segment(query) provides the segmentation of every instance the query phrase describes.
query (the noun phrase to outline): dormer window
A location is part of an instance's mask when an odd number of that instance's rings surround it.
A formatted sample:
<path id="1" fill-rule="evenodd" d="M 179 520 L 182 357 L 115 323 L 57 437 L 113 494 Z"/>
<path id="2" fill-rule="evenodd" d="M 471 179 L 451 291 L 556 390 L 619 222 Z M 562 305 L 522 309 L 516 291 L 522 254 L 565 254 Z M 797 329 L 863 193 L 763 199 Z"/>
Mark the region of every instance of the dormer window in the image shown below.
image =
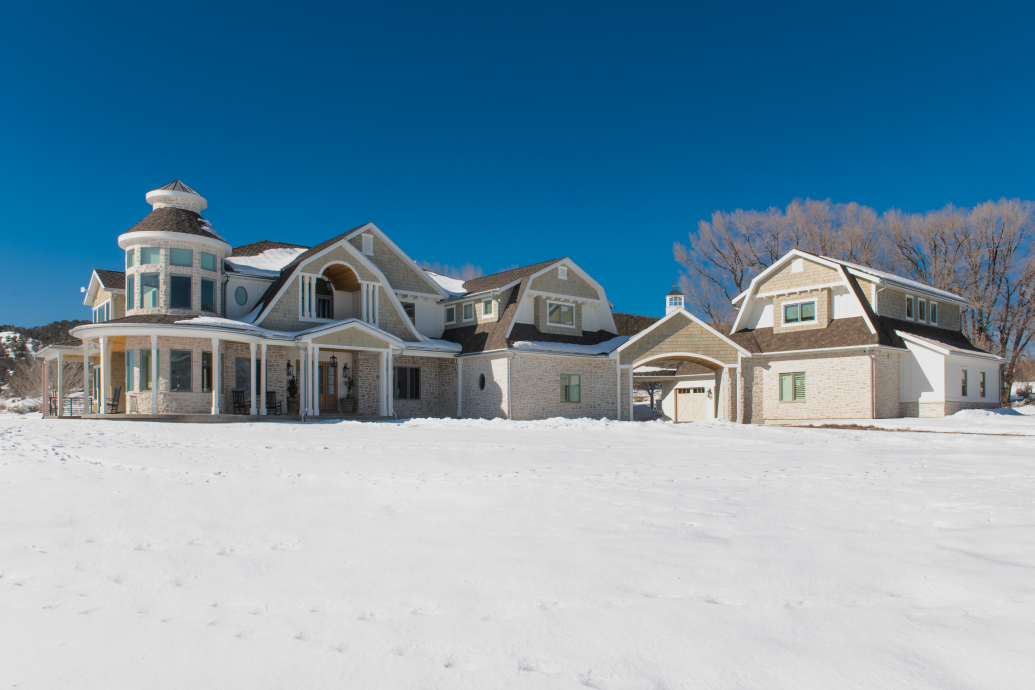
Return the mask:
<path id="1" fill-rule="evenodd" d="M 927 305 L 925 299 L 919 299 L 917 305 L 917 313 L 919 322 L 925 322 L 927 314 L 926 315 L 927 308 L 926 310 Z"/>
<path id="2" fill-rule="evenodd" d="M 908 320 L 914 320 L 914 297 L 907 295 L 905 298 L 905 318 Z"/>
<path id="3" fill-rule="evenodd" d="M 102 323 L 111 320 L 112 316 L 112 302 L 109 300 L 93 310 L 93 323 Z"/>
<path id="4" fill-rule="evenodd" d="M 373 236 L 369 234 L 363 234 L 362 237 L 362 253 L 365 255 L 373 255 L 374 251 L 373 246 Z"/>
<path id="5" fill-rule="evenodd" d="M 455 306 L 450 306 L 445 309 L 445 320 L 446 324 L 451 324 L 455 323 Z"/>
<path id="6" fill-rule="evenodd" d="M 783 308 L 784 320 L 784 325 L 793 325 L 816 322 L 816 301 L 807 301 L 790 304 L 785 304 Z"/>
<path id="7" fill-rule="evenodd" d="M 568 270 L 566 266 L 560 266 L 558 269 L 558 278 L 562 280 L 567 280 L 568 276 Z"/>
<path id="8" fill-rule="evenodd" d="M 929 302 L 929 323 L 933 325 L 938 325 L 938 304 L 934 302 Z"/>
<path id="9" fill-rule="evenodd" d="M 548 303 L 548 323 L 552 325 L 569 326 L 574 326 L 574 309 L 572 305 L 556 303 Z"/>

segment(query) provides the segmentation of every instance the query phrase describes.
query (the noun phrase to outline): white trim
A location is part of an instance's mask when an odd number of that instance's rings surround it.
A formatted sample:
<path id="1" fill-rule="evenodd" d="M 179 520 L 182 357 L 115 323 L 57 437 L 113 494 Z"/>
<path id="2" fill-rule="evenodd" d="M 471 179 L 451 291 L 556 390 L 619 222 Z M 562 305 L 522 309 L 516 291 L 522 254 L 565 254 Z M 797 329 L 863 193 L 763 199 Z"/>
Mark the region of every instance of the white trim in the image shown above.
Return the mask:
<path id="1" fill-rule="evenodd" d="M 534 295 L 529 294 L 536 291 L 530 290 L 531 284 L 536 278 L 547 273 L 560 264 L 565 264 L 574 271 L 595 289 L 600 297 L 600 302 L 607 300 L 603 286 L 599 283 L 567 256 L 534 273 L 527 277 L 527 288 L 516 305 L 515 313 L 520 315 L 522 305 L 525 300 L 530 298 L 534 299 Z M 617 335 L 617 328 L 614 323 L 613 315 L 607 310 L 605 319 L 601 319 L 601 329 Z M 512 329 L 518 321 L 514 317 L 508 327 L 505 338 L 510 338 Z M 572 299 L 588 300 L 591 298 L 580 298 L 568 296 Z"/>
<path id="2" fill-rule="evenodd" d="M 455 313 L 456 305 L 449 305 L 445 307 L 445 325 L 452 325 L 456 323 L 456 315 Z M 448 317 L 449 310 L 453 310 L 453 317 L 451 321 Z"/>
<path id="3" fill-rule="evenodd" d="M 638 333 L 616 349 L 619 353 L 669 320 L 677 315 L 682 315 L 703 328 L 708 332 L 745 355 L 752 356 L 750 352 L 710 326 L 683 308 L 684 309 L 675 309 L 648 328 Z"/>
<path id="4" fill-rule="evenodd" d="M 496 313 L 494 306 L 494 300 L 490 297 L 490 298 L 481 300 L 481 304 L 482 308 L 481 316 L 492 316 Z M 485 307 L 486 303 L 490 305 L 489 311 L 487 314 L 485 311 Z"/>
<path id="5" fill-rule="evenodd" d="M 784 289 L 754 295 L 755 299 L 763 299 L 775 297 L 780 295 L 804 292 L 826 289 L 831 289 L 837 287 L 845 287 L 844 281 L 842 280 L 837 282 Z"/>
<path id="6" fill-rule="evenodd" d="M 558 279 L 563 280 L 568 280 L 567 273 L 567 266 L 562 265 L 558 267 Z"/>
<path id="7" fill-rule="evenodd" d="M 915 308 L 916 308 L 916 318 L 918 323 L 927 324 L 927 303 L 928 305 L 927 298 L 917 297 Z M 921 309 L 921 304 L 923 305 L 923 309 Z M 922 310 L 923 314 L 920 314 Z"/>
<path id="8" fill-rule="evenodd" d="M 1002 362 L 1007 360 L 991 353 L 981 353 L 959 350 L 946 345 L 929 341 L 922 338 L 922 336 L 918 336 L 902 331 L 897 330 L 895 331 L 904 341 L 912 343 L 946 356 L 950 355 Z"/>
<path id="9" fill-rule="evenodd" d="M 526 289 L 525 294 L 533 297 L 538 296 L 557 301 L 566 301 L 574 303 L 598 305 L 603 304 L 604 300 L 600 300 L 583 297 L 579 297 L 552 292 L 539 291 L 539 290 Z"/>
<path id="10" fill-rule="evenodd" d="M 373 256 L 374 252 L 373 235 L 369 233 L 362 233 L 361 238 L 362 246 L 361 250 L 364 256 Z"/>
<path id="11" fill-rule="evenodd" d="M 345 234 L 345 238 L 349 239 L 362 232 L 369 232 L 376 236 L 380 239 L 407 264 L 412 264 L 415 270 L 426 282 L 440 298 L 446 298 L 452 295 L 436 282 L 386 234 L 373 223 L 368 223 Z M 390 282 L 385 281 L 390 286 Z"/>
<path id="12" fill-rule="evenodd" d="M 126 232 L 118 237 L 118 243 L 121 249 L 126 250 L 128 246 L 138 245 L 149 246 L 142 240 L 169 240 L 202 244 L 214 247 L 223 251 L 225 257 L 230 257 L 232 253 L 232 246 L 227 242 L 203 236 L 176 232 L 149 231 Z"/>
<path id="13" fill-rule="evenodd" d="M 463 302 L 462 308 L 463 310 L 463 317 L 462 321 L 464 322 L 476 320 L 476 315 L 474 309 L 474 301 Z M 471 306 L 472 310 L 472 315 L 470 319 L 466 317 L 466 306 Z"/>
<path id="14" fill-rule="evenodd" d="M 636 361 L 633 365 L 623 365 L 634 369 L 638 367 L 647 365 L 651 362 L 656 361 L 683 357 L 704 360 L 714 364 L 719 368 L 712 371 L 713 375 L 718 369 L 727 368 L 729 365 L 709 356 L 690 352 L 670 352 L 651 356 L 645 359 Z"/>
<path id="15" fill-rule="evenodd" d="M 938 326 L 937 316 L 938 306 L 938 302 L 928 300 L 928 315 L 928 324 Z M 934 308 L 933 313 L 932 311 L 932 307 Z M 932 312 L 934 315 L 932 319 Z"/>

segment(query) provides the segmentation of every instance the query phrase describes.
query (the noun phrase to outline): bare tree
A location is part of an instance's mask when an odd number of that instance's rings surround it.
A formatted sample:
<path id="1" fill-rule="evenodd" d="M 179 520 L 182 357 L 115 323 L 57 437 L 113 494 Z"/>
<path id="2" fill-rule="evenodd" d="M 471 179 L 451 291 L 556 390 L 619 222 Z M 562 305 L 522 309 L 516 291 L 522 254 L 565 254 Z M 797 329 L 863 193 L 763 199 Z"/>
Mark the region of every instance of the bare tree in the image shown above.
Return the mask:
<path id="1" fill-rule="evenodd" d="M 444 264 L 437 262 L 420 261 L 417 265 L 426 270 L 452 278 L 462 280 L 470 280 L 484 275 L 482 268 L 469 263 L 464 264 L 458 268 L 452 265 Z"/>
<path id="2" fill-rule="evenodd" d="M 661 391 L 663 385 L 659 382 L 649 381 L 634 381 L 634 389 L 647 393 L 650 399 L 650 408 L 655 410 L 655 393 Z"/>

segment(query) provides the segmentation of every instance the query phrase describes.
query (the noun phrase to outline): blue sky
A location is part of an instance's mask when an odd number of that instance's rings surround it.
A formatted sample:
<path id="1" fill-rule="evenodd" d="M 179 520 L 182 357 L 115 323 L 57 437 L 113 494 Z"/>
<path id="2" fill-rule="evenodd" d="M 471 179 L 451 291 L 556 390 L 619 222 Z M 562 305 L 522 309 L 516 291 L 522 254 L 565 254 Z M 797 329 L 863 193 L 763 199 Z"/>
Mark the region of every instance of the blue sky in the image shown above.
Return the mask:
<path id="1" fill-rule="evenodd" d="M 619 311 L 658 315 L 678 272 L 671 248 L 714 211 L 781 206 L 801 196 L 916 211 L 1007 197 L 1032 198 L 1033 118 L 1032 6 L 835 3 L 788 5 L 772 3 L 516 3 L 152 4 L 108 3 L 20 3 L 6 7 L 0 38 L 0 230 L 5 272 L 0 322 L 36 326 L 59 318 L 89 318 L 79 293 L 93 268 L 121 269 L 123 258 L 115 238 L 148 213 L 145 192 L 179 177 L 209 199 L 208 219 L 234 245 L 265 239 L 311 244 L 372 220 L 415 259 L 481 266 L 486 272 L 568 255 L 603 283 Z"/>

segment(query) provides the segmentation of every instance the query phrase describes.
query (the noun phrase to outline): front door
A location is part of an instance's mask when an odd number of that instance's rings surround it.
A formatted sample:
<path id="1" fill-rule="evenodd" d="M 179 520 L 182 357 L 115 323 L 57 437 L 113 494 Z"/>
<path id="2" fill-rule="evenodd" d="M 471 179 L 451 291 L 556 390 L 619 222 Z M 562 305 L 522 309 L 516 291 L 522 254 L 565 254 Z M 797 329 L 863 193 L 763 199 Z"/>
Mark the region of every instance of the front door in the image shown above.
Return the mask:
<path id="1" fill-rule="evenodd" d="M 708 399 L 705 388 L 676 388 L 676 422 L 690 422 L 707 419 L 707 405 Z"/>
<path id="2" fill-rule="evenodd" d="M 318 364 L 318 387 L 319 405 L 321 411 L 333 411 L 338 409 L 338 400 L 336 384 L 336 375 L 337 367 L 324 363 Z"/>

